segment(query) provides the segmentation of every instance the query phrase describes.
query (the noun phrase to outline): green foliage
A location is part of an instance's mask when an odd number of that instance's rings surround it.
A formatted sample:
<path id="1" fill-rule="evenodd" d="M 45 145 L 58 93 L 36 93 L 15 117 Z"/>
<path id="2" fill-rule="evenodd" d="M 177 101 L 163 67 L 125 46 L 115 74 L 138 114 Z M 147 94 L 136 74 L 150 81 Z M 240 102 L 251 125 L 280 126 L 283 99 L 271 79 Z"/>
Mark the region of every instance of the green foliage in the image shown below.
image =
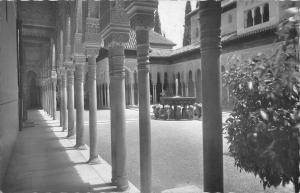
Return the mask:
<path id="1" fill-rule="evenodd" d="M 224 127 L 229 144 L 229 152 L 234 157 L 236 166 L 242 170 L 253 173 L 261 179 L 264 188 L 272 186 L 284 185 L 290 182 L 294 183 L 296 192 L 299 192 L 299 144 L 298 140 L 299 136 L 300 120 L 300 83 L 299 62 L 295 53 L 295 48 L 294 41 L 287 41 L 271 58 L 261 54 L 241 64 L 233 65 L 230 70 L 224 73 L 224 79 L 226 84 L 231 87 L 235 101 L 233 110 Z M 285 40 L 290 39 L 288 35 L 279 37 Z M 292 32 L 291 27 L 287 32 Z"/>
<path id="2" fill-rule="evenodd" d="M 191 24 L 190 19 L 186 17 L 187 14 L 191 12 L 191 2 L 189 1 L 186 2 L 185 11 L 185 20 L 184 29 L 183 42 L 183 46 L 190 45 L 191 43 L 191 36 L 190 32 L 191 28 Z"/>

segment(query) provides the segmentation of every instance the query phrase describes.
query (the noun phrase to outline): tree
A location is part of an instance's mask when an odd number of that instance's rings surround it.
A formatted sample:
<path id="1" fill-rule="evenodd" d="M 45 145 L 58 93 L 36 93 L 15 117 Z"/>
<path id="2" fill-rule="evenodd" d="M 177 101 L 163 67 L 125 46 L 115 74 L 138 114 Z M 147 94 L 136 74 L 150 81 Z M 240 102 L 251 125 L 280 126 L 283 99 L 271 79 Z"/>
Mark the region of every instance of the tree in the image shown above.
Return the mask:
<path id="1" fill-rule="evenodd" d="M 261 54 L 244 63 L 233 65 L 229 71 L 224 73 L 224 79 L 227 85 L 233 88 L 233 94 L 235 98 L 235 102 L 233 110 L 226 122 L 224 129 L 229 144 L 229 153 L 234 157 L 236 166 L 241 169 L 259 176 L 264 188 L 272 186 L 284 185 L 290 182 L 294 183 L 294 190 L 298 193 L 300 188 L 298 179 L 300 175 L 299 168 L 299 146 L 300 110 L 300 84 L 299 59 L 295 51 L 295 30 L 292 24 L 290 29 L 286 30 L 287 33 L 279 31 L 280 38 L 285 38 L 285 43 L 273 56 L 269 57 Z"/>
<path id="2" fill-rule="evenodd" d="M 159 15 L 158 10 L 155 11 L 154 20 L 155 23 L 154 27 L 154 31 L 162 35 L 161 28 L 161 24 Z"/>
<path id="3" fill-rule="evenodd" d="M 189 18 L 187 18 L 187 14 L 191 12 L 191 2 L 189 1 L 186 2 L 185 11 L 185 17 L 184 32 L 183 42 L 183 46 L 189 45 L 191 42 L 191 33 L 190 35 L 191 27 L 191 23 Z"/>

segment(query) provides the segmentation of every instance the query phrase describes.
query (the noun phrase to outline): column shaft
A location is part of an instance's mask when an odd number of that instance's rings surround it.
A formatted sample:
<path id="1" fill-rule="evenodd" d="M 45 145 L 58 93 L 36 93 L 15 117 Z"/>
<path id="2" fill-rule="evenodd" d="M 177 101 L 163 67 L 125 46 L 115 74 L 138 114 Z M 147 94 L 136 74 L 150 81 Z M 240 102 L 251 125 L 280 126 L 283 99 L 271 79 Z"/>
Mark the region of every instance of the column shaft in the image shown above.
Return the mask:
<path id="1" fill-rule="evenodd" d="M 67 87 L 68 105 L 68 133 L 67 137 L 74 137 L 75 134 L 74 127 L 75 122 L 74 117 L 74 73 L 73 69 L 68 69 L 67 72 Z"/>
<path id="2" fill-rule="evenodd" d="M 152 177 L 151 149 L 151 135 L 150 112 L 150 105 L 149 74 L 149 31 L 143 28 L 136 30 L 137 48 L 138 71 L 139 107 L 139 122 L 140 144 L 140 163 L 141 193 L 151 193 L 151 189 L 152 183 L 151 179 Z M 154 89 L 153 97 L 154 97 L 156 101 L 156 89 Z M 156 86 L 153 87 L 156 88 Z"/>
<path id="3" fill-rule="evenodd" d="M 83 141 L 84 137 L 84 63 L 76 63 L 76 78 L 75 76 L 76 84 L 76 98 L 77 102 L 76 113 L 76 143 L 75 147 L 81 149 L 86 149 Z"/>
<path id="4" fill-rule="evenodd" d="M 61 104 L 62 111 L 63 125 L 63 131 L 66 131 L 68 127 L 68 120 L 67 103 L 67 79 L 65 70 L 64 69 L 61 76 L 62 88 L 62 94 L 61 99 L 62 97 Z"/>
<path id="5" fill-rule="evenodd" d="M 220 50 L 221 46 L 220 41 L 221 28 L 220 30 L 221 20 L 221 1 L 200 1 L 200 22 L 201 36 L 201 61 L 202 85 L 203 93 L 202 91 L 203 109 L 203 146 L 204 192 L 224 192 L 223 183 L 223 159 L 222 126 L 221 100 L 220 93 L 221 86 L 220 73 Z"/>
<path id="6" fill-rule="evenodd" d="M 126 145 L 125 126 L 125 79 L 124 58 L 125 60 L 124 51 L 124 45 L 114 45 L 109 48 L 109 56 L 110 80 L 111 112 L 111 126 L 112 148 L 112 165 L 113 169 L 112 178 L 112 182 L 117 186 L 119 190 L 124 190 L 128 188 L 127 171 Z"/>
<path id="7" fill-rule="evenodd" d="M 63 101 L 62 94 L 63 90 L 62 92 L 62 81 L 60 76 L 59 85 L 59 92 L 60 98 L 59 96 L 60 102 L 60 126 L 63 127 L 63 116 L 62 105 Z"/>
<path id="8" fill-rule="evenodd" d="M 98 132 L 97 125 L 97 113 L 96 86 L 96 56 L 89 56 L 88 59 L 88 68 L 89 98 L 89 121 L 90 141 L 90 155 L 89 162 L 92 163 L 100 163 L 99 154 L 98 156 L 97 147 Z"/>
<path id="9" fill-rule="evenodd" d="M 52 95 L 53 93 L 52 97 L 53 95 L 52 99 L 53 101 L 52 106 L 53 118 L 55 121 L 56 117 L 56 103 L 57 105 L 56 100 L 56 79 L 52 80 Z"/>

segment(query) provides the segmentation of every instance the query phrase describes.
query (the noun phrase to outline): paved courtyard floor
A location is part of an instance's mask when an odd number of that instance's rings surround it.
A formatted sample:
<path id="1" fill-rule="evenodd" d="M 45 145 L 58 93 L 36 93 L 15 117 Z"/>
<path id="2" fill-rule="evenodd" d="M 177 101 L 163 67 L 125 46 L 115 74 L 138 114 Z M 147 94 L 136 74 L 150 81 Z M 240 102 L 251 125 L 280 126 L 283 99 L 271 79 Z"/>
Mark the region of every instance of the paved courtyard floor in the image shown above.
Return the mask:
<path id="1" fill-rule="evenodd" d="M 29 111 L 29 119 L 25 124 L 23 129 L 18 135 L 17 140 L 4 182 L 4 193 L 86 193 L 90 192 L 101 193 L 99 192 L 112 193 L 117 192 L 116 187 L 110 184 L 111 176 L 111 168 L 109 164 L 103 160 L 101 164 L 94 165 L 90 165 L 85 162 L 88 160 L 88 150 L 83 150 L 79 151 L 74 149 L 75 141 L 65 138 L 67 131 L 63 133 L 58 121 L 54 121 L 41 110 L 37 111 Z M 139 190 L 130 183 L 130 189 L 125 193 L 139 193 Z"/>
<path id="2" fill-rule="evenodd" d="M 198 188 L 200 191 L 203 187 L 202 133 L 202 121 L 195 120 L 187 121 L 175 121 L 151 120 L 152 154 L 153 184 L 153 191 L 156 193 L 164 191 L 164 193 L 175 192 L 179 192 L 184 193 L 182 188 L 185 187 L 185 190 Z M 239 171 L 234 165 L 234 159 L 227 154 L 227 149 L 228 145 L 224 138 L 224 154 L 223 158 L 224 164 L 224 180 L 225 192 L 248 193 L 254 193 L 265 192 L 270 193 L 278 192 L 282 193 L 293 192 L 293 186 L 289 185 L 285 187 L 272 188 L 264 190 L 259 178 L 251 174 Z M 139 173 L 139 132 L 138 109 L 126 109 L 126 130 L 127 144 L 128 172 L 129 180 L 139 188 L 140 184 Z M 110 110 L 100 110 L 97 115 L 99 135 L 99 153 L 105 160 L 111 163 L 110 148 Z M 88 144 L 88 111 L 85 111 L 85 140 Z M 229 113 L 223 112 L 223 120 L 225 120 Z"/>

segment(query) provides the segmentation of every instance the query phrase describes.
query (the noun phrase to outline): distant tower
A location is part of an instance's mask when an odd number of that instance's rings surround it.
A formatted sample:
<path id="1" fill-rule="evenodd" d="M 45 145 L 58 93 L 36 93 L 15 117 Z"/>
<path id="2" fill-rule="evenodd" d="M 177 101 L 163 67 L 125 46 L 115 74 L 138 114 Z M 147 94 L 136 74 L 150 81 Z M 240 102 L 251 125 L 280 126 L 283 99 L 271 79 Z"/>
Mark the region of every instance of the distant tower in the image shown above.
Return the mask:
<path id="1" fill-rule="evenodd" d="M 191 29 L 191 24 L 190 19 L 187 18 L 186 15 L 191 12 L 191 2 L 189 1 L 186 2 L 185 13 L 185 18 L 184 31 L 183 42 L 183 46 L 189 45 L 191 42 L 191 37 L 190 33 Z"/>

